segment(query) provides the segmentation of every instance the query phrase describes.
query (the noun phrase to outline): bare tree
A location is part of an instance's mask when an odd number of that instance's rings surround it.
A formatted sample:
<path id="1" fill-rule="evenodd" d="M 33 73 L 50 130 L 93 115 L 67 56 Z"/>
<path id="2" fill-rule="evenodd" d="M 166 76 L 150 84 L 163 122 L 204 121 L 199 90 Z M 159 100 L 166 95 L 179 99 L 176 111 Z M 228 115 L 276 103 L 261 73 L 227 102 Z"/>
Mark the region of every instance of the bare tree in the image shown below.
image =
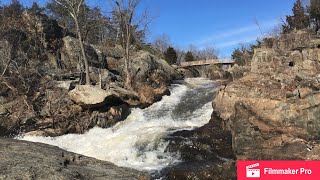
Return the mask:
<path id="1" fill-rule="evenodd" d="M 85 67 L 86 79 L 86 84 L 89 85 L 90 85 L 89 68 L 88 60 L 87 60 L 85 52 L 84 45 L 80 28 L 79 23 L 79 17 L 81 10 L 81 6 L 83 6 L 84 2 L 84 0 L 55 0 L 55 1 L 67 10 L 70 15 L 74 21 L 75 24 L 78 37 L 82 54 Z"/>
<path id="2" fill-rule="evenodd" d="M 148 15 L 146 9 L 144 13 L 139 16 L 137 12 L 137 8 L 142 0 L 111 0 L 113 8 L 113 13 L 115 17 L 119 27 L 120 33 L 120 45 L 124 48 L 125 52 L 124 75 L 125 73 L 125 86 L 130 89 L 132 88 L 132 82 L 131 67 L 132 61 L 131 56 L 131 51 L 134 46 L 140 39 L 144 35 L 148 25 L 151 21 Z"/>
<path id="3" fill-rule="evenodd" d="M 219 58 L 217 56 L 217 52 L 215 48 L 207 46 L 207 47 L 200 49 L 196 46 L 191 44 L 188 49 L 191 53 L 192 51 L 193 57 L 194 55 L 195 60 L 206 60 L 215 59 Z"/>
<path id="4" fill-rule="evenodd" d="M 178 64 L 184 61 L 184 59 L 186 52 L 183 50 L 179 48 L 176 48 L 177 56 L 177 62 Z"/>
<path id="5" fill-rule="evenodd" d="M 154 44 L 154 46 L 163 53 L 169 48 L 170 45 L 171 47 L 170 38 L 167 34 L 163 34 L 159 36 L 155 39 Z"/>
<path id="6" fill-rule="evenodd" d="M 206 47 L 198 51 L 198 55 L 199 59 L 207 60 L 218 59 L 218 53 L 216 49 L 212 47 L 208 47 L 210 46 Z"/>

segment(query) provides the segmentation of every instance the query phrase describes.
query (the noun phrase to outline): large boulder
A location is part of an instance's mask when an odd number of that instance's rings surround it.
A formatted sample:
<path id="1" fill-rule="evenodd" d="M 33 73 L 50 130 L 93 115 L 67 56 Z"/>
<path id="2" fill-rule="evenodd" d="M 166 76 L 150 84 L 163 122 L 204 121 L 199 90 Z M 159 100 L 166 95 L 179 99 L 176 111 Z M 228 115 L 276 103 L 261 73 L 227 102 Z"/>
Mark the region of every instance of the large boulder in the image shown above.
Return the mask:
<path id="1" fill-rule="evenodd" d="M 111 163 L 87 157 L 66 151 L 54 146 L 11 139 L 0 139 L 0 179 L 8 180 L 13 179 L 46 179 L 50 180 L 57 179 L 108 179 L 112 180 L 117 179 L 150 179 L 150 176 L 146 173 L 128 168 L 118 167 Z"/>
<path id="2" fill-rule="evenodd" d="M 58 61 L 57 67 L 59 67 L 67 69 L 81 69 L 82 65 L 83 65 L 81 49 L 80 47 L 79 40 L 75 38 L 68 36 L 67 36 L 62 39 L 63 41 L 63 46 L 61 52 L 61 59 L 59 63 Z M 93 45 L 85 44 L 84 45 L 84 46 L 89 65 L 95 67 L 100 68 L 104 68 L 107 66 L 104 54 L 102 52 L 99 48 Z"/>
<path id="3" fill-rule="evenodd" d="M 145 51 L 140 51 L 133 57 L 132 68 L 132 73 L 134 77 L 134 81 L 143 82 L 148 81 L 148 77 L 149 78 L 153 75 L 151 74 L 156 74 L 159 76 L 161 75 L 163 79 L 161 80 L 165 80 L 170 81 L 175 78 L 179 76 L 173 67 L 168 64 L 164 59 L 160 59 L 157 57 Z"/>
<path id="4" fill-rule="evenodd" d="M 171 66 L 164 60 L 160 59 L 153 55 L 148 52 L 140 51 L 133 57 L 132 68 L 131 72 L 133 77 L 133 86 L 134 90 L 138 92 L 142 104 L 150 105 L 156 101 L 160 100 L 162 96 L 169 93 L 168 86 L 172 81 L 180 76 L 175 69 Z"/>
<path id="5" fill-rule="evenodd" d="M 74 89 L 68 92 L 70 98 L 77 104 L 83 107 L 87 108 L 100 107 L 106 105 L 107 103 L 111 104 L 116 102 L 113 101 L 120 101 L 120 99 L 116 96 L 114 92 L 110 90 L 104 90 L 99 87 L 94 86 L 90 85 L 79 85 Z"/>
<path id="6" fill-rule="evenodd" d="M 118 85 L 114 83 L 110 83 L 108 86 L 108 89 L 113 91 L 122 101 L 130 105 L 131 106 L 137 106 L 141 103 L 139 95 L 135 91 L 131 90 L 126 90 L 128 89 L 123 88 Z"/>

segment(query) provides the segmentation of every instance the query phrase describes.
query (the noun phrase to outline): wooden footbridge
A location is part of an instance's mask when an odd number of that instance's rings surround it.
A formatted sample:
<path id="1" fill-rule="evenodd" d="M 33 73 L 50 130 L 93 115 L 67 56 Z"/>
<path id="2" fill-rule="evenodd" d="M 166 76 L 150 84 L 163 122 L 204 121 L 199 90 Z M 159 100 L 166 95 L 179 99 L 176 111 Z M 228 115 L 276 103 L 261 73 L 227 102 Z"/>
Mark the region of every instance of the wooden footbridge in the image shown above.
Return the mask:
<path id="1" fill-rule="evenodd" d="M 180 67 L 186 67 L 199 66 L 216 65 L 226 65 L 233 66 L 235 63 L 235 61 L 230 59 L 213 59 L 211 60 L 204 60 L 194 61 L 186 62 L 182 62 L 177 66 Z"/>

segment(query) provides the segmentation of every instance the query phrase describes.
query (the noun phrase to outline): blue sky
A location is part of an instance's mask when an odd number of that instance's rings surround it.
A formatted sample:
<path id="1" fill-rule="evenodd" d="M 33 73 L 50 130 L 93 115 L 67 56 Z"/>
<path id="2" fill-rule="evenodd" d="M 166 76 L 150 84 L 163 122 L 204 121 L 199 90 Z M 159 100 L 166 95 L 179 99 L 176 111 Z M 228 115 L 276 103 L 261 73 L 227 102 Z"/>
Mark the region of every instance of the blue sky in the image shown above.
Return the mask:
<path id="1" fill-rule="evenodd" d="M 211 47 L 215 47 L 218 51 L 220 57 L 229 57 L 234 48 L 242 44 L 246 44 L 254 42 L 257 38 L 265 35 L 272 31 L 272 29 L 280 23 L 280 18 L 291 13 L 292 6 L 295 0 L 207 0 L 143 0 L 143 6 L 150 8 L 150 14 L 155 17 L 149 28 L 148 40 L 152 41 L 158 36 L 162 34 L 166 34 L 170 37 L 172 45 L 187 50 L 190 45 L 194 45 L 200 48 Z M 95 4 L 107 10 L 108 4 L 108 0 L 87 0 L 88 4 L 95 5 Z M 34 0 L 23 0 L 24 3 L 29 4 Z M 5 2 L 10 0 L 2 0 Z M 44 0 L 37 1 L 43 2 Z"/>
<path id="2" fill-rule="evenodd" d="M 154 38 L 158 35 L 164 33 L 170 36 L 172 43 L 181 48 L 187 49 L 190 43 L 201 48 L 208 46 L 212 46 L 219 50 L 219 57 L 228 57 L 235 47 L 242 43 L 253 43 L 257 38 L 270 32 L 274 27 L 280 23 L 280 18 L 291 13 L 294 0 L 207 0 L 162 0 L 151 2 L 154 12 L 159 14 L 150 28 L 151 38 Z M 258 22 L 259 26 L 255 23 Z"/>

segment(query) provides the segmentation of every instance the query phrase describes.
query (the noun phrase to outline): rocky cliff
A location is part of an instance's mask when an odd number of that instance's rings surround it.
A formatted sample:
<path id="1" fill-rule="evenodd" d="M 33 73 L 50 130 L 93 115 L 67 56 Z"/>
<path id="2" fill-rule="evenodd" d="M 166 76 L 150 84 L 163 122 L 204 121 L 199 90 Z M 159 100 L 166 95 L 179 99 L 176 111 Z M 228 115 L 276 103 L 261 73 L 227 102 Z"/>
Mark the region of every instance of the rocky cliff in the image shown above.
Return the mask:
<path id="1" fill-rule="evenodd" d="M 247 73 L 244 77 L 218 89 L 213 104 L 213 108 L 223 120 L 221 123 L 221 127 L 232 132 L 232 146 L 237 159 L 319 159 L 320 116 L 320 75 L 320 39 L 309 32 L 300 32 L 292 33 L 278 39 L 273 39 L 271 43 L 265 44 L 261 49 L 256 49 L 251 64 L 251 71 Z"/>

